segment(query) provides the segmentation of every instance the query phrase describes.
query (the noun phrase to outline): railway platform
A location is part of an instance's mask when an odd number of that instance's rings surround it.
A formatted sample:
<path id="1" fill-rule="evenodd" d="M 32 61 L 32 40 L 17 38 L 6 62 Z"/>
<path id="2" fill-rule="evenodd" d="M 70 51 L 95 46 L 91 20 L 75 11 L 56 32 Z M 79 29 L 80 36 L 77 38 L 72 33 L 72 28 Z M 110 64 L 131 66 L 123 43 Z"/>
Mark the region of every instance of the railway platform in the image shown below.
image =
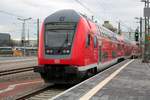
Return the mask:
<path id="1" fill-rule="evenodd" d="M 33 57 L 1 57 L 0 55 L 0 65 L 2 63 L 15 62 L 19 61 L 30 60 L 28 61 L 33 60 L 37 60 L 37 57 L 31 56 Z"/>
<path id="2" fill-rule="evenodd" d="M 17 69 L 30 67 L 35 66 L 39 65 L 37 63 L 37 58 L 35 57 L 3 57 L 5 58 L 0 57 L 0 72 L 5 71 Z"/>
<path id="3" fill-rule="evenodd" d="M 49 99 L 56 100 L 150 100 L 150 63 L 141 63 L 141 60 L 137 59 L 133 60 L 129 59 L 131 60 L 126 60 L 120 63 L 115 65 L 108 69 L 83 82 L 58 95 L 53 98 Z"/>

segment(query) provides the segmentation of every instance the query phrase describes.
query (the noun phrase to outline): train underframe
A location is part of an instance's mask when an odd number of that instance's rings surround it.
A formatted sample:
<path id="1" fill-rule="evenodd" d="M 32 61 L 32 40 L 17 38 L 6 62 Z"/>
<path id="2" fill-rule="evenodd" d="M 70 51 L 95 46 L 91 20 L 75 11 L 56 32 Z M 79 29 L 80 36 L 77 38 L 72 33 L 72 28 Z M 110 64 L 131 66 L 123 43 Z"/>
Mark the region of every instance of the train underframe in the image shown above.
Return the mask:
<path id="1" fill-rule="evenodd" d="M 75 84 L 80 82 L 87 78 L 92 76 L 96 74 L 97 72 L 97 71 L 96 67 L 85 71 L 80 71 L 76 68 L 78 67 L 75 67 L 67 65 L 44 65 L 40 67 L 35 67 L 34 72 L 36 72 L 40 73 L 41 77 L 43 78 L 45 82 L 48 82 L 58 84 Z"/>

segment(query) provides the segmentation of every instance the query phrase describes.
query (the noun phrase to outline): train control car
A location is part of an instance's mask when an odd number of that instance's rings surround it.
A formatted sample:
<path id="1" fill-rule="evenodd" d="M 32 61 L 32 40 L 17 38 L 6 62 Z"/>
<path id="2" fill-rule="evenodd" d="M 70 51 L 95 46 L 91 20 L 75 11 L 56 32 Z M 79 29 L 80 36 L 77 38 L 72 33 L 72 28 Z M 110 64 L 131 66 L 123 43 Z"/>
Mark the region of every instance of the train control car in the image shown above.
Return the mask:
<path id="1" fill-rule="evenodd" d="M 101 26 L 95 23 L 91 20 L 79 13 L 73 10 L 62 10 L 56 12 L 45 19 L 42 26 L 41 31 L 39 35 L 39 45 L 38 60 L 39 66 L 35 67 L 35 71 L 40 73 L 42 78 L 46 81 L 48 81 L 56 83 L 68 82 L 70 83 L 84 78 L 87 76 L 96 74 L 98 71 L 103 69 L 115 63 L 119 60 L 131 56 L 132 52 L 131 50 L 132 46 L 132 44 L 125 42 L 120 36 Z"/>

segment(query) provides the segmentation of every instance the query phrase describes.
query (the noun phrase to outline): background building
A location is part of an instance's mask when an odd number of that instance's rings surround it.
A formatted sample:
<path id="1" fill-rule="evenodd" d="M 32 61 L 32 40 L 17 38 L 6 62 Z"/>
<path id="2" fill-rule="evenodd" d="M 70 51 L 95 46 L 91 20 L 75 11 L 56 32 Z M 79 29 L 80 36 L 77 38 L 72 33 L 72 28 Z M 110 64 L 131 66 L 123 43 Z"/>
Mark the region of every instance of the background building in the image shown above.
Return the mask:
<path id="1" fill-rule="evenodd" d="M 9 33 L 0 33 L 0 47 L 9 46 L 11 46 L 11 37 Z"/>
<path id="2" fill-rule="evenodd" d="M 104 21 L 104 22 L 103 26 L 112 31 L 113 32 L 117 32 L 117 28 L 113 27 L 112 23 L 111 25 L 109 21 Z"/>

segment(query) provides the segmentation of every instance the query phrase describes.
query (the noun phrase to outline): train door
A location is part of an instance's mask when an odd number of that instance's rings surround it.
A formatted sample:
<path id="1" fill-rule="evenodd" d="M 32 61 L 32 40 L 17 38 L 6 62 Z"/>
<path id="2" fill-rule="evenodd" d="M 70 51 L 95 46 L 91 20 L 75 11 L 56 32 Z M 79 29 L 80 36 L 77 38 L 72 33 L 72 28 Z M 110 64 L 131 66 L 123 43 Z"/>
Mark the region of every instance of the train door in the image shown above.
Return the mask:
<path id="1" fill-rule="evenodd" d="M 102 40 L 100 40 L 102 39 L 98 40 L 98 63 L 101 63 L 102 61 Z"/>
<path id="2" fill-rule="evenodd" d="M 102 62 L 102 35 L 101 31 L 102 33 L 101 29 L 102 30 L 98 25 L 97 28 L 97 37 L 98 49 L 97 48 L 98 52 L 98 64 Z"/>
<path id="3" fill-rule="evenodd" d="M 88 33 L 86 37 L 86 49 L 85 53 L 86 51 L 85 56 L 86 62 L 84 63 L 89 64 L 91 63 L 91 57 L 94 56 L 90 54 L 92 54 L 92 48 L 91 44 L 92 46 L 91 35 Z"/>
<path id="4" fill-rule="evenodd" d="M 93 57 L 94 55 L 94 59 L 97 63 L 98 61 L 98 43 L 97 36 L 94 36 L 93 43 L 94 41 L 94 48 L 93 51 L 94 49 L 93 55 L 94 53 Z"/>
<path id="5" fill-rule="evenodd" d="M 102 61 L 102 46 L 99 46 L 99 51 L 98 49 L 99 53 L 99 63 L 103 62 Z"/>

